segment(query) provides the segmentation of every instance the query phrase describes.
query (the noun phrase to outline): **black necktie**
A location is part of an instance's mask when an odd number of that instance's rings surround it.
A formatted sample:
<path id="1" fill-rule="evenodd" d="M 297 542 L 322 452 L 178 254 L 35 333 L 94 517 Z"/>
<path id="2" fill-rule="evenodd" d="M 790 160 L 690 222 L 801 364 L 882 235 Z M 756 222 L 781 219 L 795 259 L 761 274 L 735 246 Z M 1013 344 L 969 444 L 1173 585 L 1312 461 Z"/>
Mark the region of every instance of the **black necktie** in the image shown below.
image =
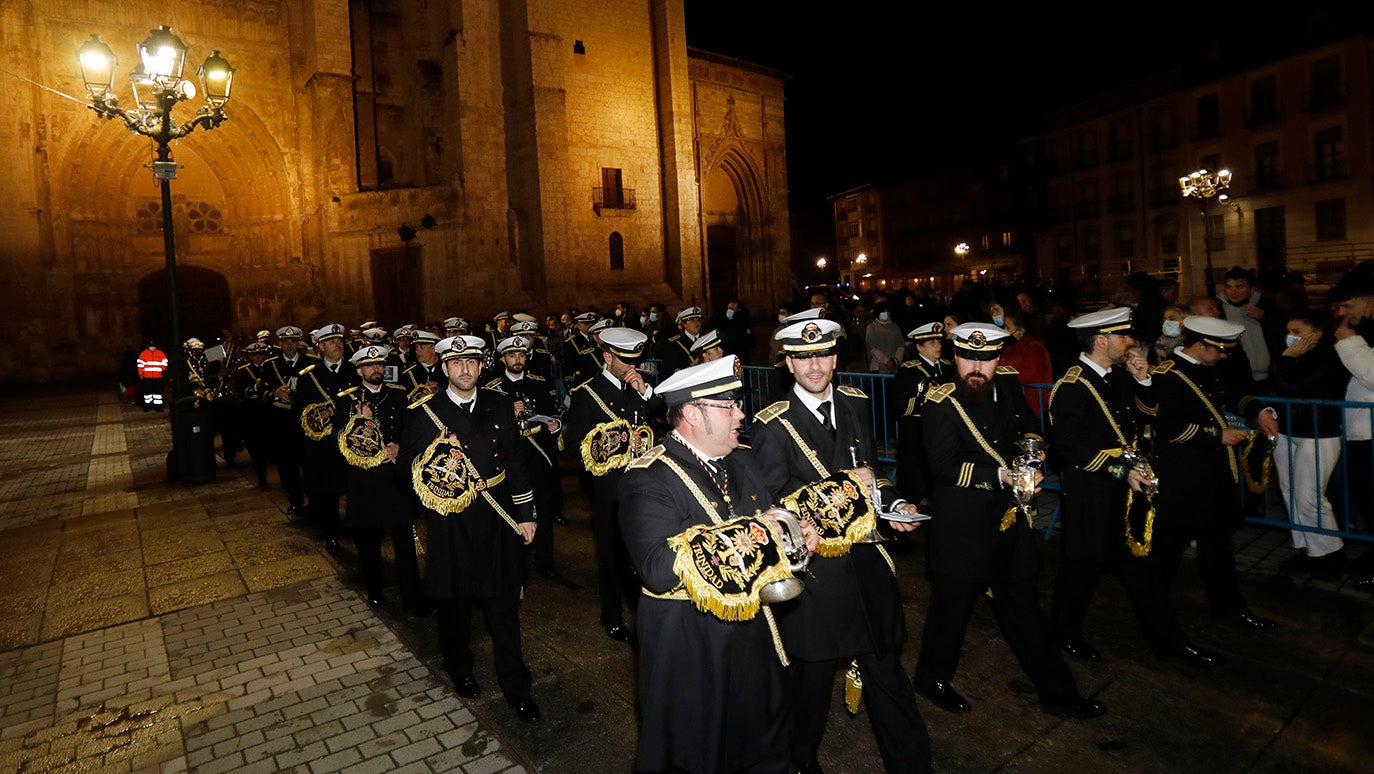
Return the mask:
<path id="1" fill-rule="evenodd" d="M 833 434 L 836 426 L 832 423 L 830 411 L 831 407 L 831 401 L 824 401 L 819 404 L 818 409 L 822 417 L 822 426 L 828 431 Z"/>
<path id="2" fill-rule="evenodd" d="M 329 367 L 332 373 L 337 374 L 339 371 L 339 364 L 331 364 Z"/>

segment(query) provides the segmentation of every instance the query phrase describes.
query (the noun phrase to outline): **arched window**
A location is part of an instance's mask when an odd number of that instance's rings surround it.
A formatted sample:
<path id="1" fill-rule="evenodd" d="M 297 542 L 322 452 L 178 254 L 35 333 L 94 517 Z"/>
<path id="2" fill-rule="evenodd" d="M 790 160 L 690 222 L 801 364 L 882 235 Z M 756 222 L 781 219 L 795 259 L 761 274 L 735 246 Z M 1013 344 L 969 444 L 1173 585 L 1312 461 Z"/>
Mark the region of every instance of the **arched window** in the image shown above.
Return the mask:
<path id="1" fill-rule="evenodd" d="M 610 270 L 624 270 L 624 252 L 623 237 L 621 233 L 617 232 L 611 232 L 609 239 Z"/>

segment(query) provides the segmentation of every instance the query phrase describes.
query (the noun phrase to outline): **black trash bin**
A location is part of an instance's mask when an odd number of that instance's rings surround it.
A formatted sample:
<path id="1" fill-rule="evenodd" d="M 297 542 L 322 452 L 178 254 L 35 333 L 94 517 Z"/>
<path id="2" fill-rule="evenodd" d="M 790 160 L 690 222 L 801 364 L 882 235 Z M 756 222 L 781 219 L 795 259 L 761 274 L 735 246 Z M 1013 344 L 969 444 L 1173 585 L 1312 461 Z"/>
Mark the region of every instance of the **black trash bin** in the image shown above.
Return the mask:
<path id="1" fill-rule="evenodd" d="M 169 454 L 168 467 L 169 479 L 188 484 L 194 484 L 214 481 L 216 477 L 216 466 L 212 414 L 209 406 L 199 398 L 193 396 L 180 399 L 173 405 L 172 418 L 173 451 Z"/>

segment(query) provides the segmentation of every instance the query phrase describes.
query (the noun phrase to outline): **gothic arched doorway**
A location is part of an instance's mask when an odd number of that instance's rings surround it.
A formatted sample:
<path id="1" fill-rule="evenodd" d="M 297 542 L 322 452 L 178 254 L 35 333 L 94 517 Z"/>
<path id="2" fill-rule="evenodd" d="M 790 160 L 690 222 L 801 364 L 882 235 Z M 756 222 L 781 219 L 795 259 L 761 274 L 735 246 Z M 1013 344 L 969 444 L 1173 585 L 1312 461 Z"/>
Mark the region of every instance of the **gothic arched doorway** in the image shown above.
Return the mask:
<path id="1" fill-rule="evenodd" d="M 227 278 L 215 271 L 195 266 L 176 266 L 178 292 L 177 296 L 180 321 L 180 334 L 183 340 L 193 337 L 199 338 L 209 345 L 218 338 L 223 330 L 232 330 L 232 308 Z M 138 282 L 140 326 L 144 341 L 154 340 L 165 349 L 170 346 L 178 346 L 183 342 L 172 342 L 168 309 L 166 268 L 145 275 Z"/>

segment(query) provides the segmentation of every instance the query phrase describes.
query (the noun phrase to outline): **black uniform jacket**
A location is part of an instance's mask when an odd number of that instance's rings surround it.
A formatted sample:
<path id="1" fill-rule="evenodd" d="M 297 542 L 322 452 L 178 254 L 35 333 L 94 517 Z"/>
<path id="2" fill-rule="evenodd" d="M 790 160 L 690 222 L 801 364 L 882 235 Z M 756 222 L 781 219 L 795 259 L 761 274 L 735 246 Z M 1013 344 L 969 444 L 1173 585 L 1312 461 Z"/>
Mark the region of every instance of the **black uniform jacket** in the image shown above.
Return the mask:
<path id="1" fill-rule="evenodd" d="M 560 370 L 566 386 L 569 390 L 582 384 L 598 374 L 602 369 L 603 362 L 596 345 L 589 336 L 584 335 L 578 330 L 574 330 L 564 342 L 559 357 Z"/>
<path id="2" fill-rule="evenodd" d="M 465 452 L 483 479 L 490 482 L 504 474 L 504 479 L 486 490 L 498 506 L 517 523 L 535 522 L 532 487 L 523 456 L 519 452 L 513 405 L 508 397 L 482 388 L 476 391 L 476 404 L 471 413 L 457 406 L 446 389 L 410 405 L 402 418 L 401 471 L 409 480 L 413 462 L 442 432 L 430 414 L 460 439 Z M 489 597 L 508 592 L 524 584 L 526 573 L 522 538 L 480 492 L 462 512 L 445 516 L 427 509 L 428 531 L 426 593 L 439 600 L 462 596 Z"/>
<path id="3" fill-rule="evenodd" d="M 421 388 L 428 384 L 433 384 L 440 388 L 447 388 L 447 378 L 442 369 L 442 361 L 436 359 L 431 365 L 425 365 L 417 361 L 409 366 L 401 375 L 399 384 L 407 390 L 407 395 L 412 402 L 424 396 L 424 392 Z"/>
<path id="4" fill-rule="evenodd" d="M 344 494 L 347 485 L 346 464 L 338 449 L 334 436 L 330 434 L 317 441 L 304 438 L 302 466 L 305 490 L 314 492 Z M 330 371 L 320 359 L 312 367 L 304 369 L 298 377 L 297 390 L 293 399 L 293 413 L 298 428 L 301 415 L 307 407 L 319 403 L 333 403 L 335 396 L 344 390 L 359 383 L 356 367 L 346 361 L 341 362 L 337 373 Z"/>
<path id="5" fill-rule="evenodd" d="M 1252 396 L 1239 394 L 1230 389 L 1232 383 L 1218 366 L 1207 366 L 1176 356 L 1162 362 L 1154 369 L 1153 380 L 1158 406 L 1154 427 L 1154 465 L 1160 481 L 1156 503 L 1159 522 L 1178 527 L 1212 527 L 1231 523 L 1238 515 L 1240 504 L 1239 447 L 1222 446 L 1221 437 L 1227 411 L 1252 421 L 1267 405 Z"/>
<path id="6" fill-rule="evenodd" d="M 903 497 L 916 503 L 930 492 L 929 465 L 926 459 L 922 434 L 921 410 L 927 390 L 953 379 L 953 365 L 942 359 L 932 365 L 918 355 L 904 362 L 893 377 L 889 407 L 890 415 L 898 417 L 898 444 L 896 469 L 897 487 Z"/>
<path id="7" fill-rule="evenodd" d="M 372 468 L 363 468 L 347 464 L 347 506 L 343 524 L 348 527 L 385 528 L 408 525 L 414 516 L 408 475 L 402 476 L 403 471 L 393 462 L 384 462 Z M 405 389 L 399 385 L 384 383 L 376 394 L 361 385 L 346 389 L 335 399 L 334 424 L 336 437 L 346 426 L 360 399 L 370 406 L 372 416 L 381 429 L 383 442 L 400 444 L 402 417 L 408 404 Z"/>
<path id="8" fill-rule="evenodd" d="M 1124 367 L 1114 367 L 1104 376 L 1099 376 L 1091 366 L 1081 363 L 1070 367 L 1054 387 L 1049 400 L 1050 446 L 1063 465 L 1060 529 L 1066 556 L 1072 559 L 1105 563 L 1115 559 L 1124 543 L 1128 467 L 1122 463 L 1119 452 L 1126 444 L 1140 445 L 1140 435 L 1145 423 L 1155 415 L 1151 388 L 1140 384 Z M 1137 528 L 1131 534 L 1141 535 Z"/>
<path id="9" fill-rule="evenodd" d="M 1014 370 L 1000 371 L 994 379 L 995 399 L 978 405 L 968 405 L 958 399 L 954 382 L 929 391 L 923 411 L 924 438 L 933 480 L 932 518 L 927 524 L 928 565 L 932 573 L 975 582 L 1023 580 L 1033 577 L 1039 568 L 1031 531 L 1020 514 L 1006 531 L 1000 530 L 1004 515 L 1014 504 L 1013 492 L 1001 484 L 999 468 L 1008 467 L 1019 452 L 1015 442 L 1027 433 L 1038 433 L 1039 426 L 1026 401 Z M 975 437 L 970 422 L 982 438 Z"/>
<path id="10" fill-rule="evenodd" d="M 528 411 L 545 416 L 558 416 L 557 401 L 551 384 L 547 378 L 534 373 L 525 373 L 520 380 L 512 380 L 502 369 L 500 375 L 485 384 L 485 388 L 506 394 L 513 402 L 523 402 Z M 521 447 L 532 470 L 551 468 L 557 464 L 558 452 L 558 439 L 543 422 L 531 422 L 522 431 L 517 425 L 517 431 L 524 438 Z M 551 482 L 535 482 L 546 484 Z"/>
<path id="11" fill-rule="evenodd" d="M 270 358 L 264 362 L 264 382 L 263 387 L 267 393 L 274 393 L 280 387 L 285 386 L 290 388 L 290 380 L 297 376 L 307 368 L 323 361 L 317 356 L 302 352 L 298 352 L 294 361 L 288 361 L 283 357 L 279 356 Z M 279 409 L 288 410 L 292 408 L 291 402 L 282 402 L 273 397 L 272 405 Z"/>
<path id="12" fill-rule="evenodd" d="M 835 557 L 812 556 L 805 589 L 797 599 L 775 607 L 787 652 L 802 660 L 818 661 L 867 653 L 889 653 L 900 649 L 906 634 L 894 565 L 879 544 L 856 543 L 848 554 Z M 816 416 L 791 393 L 757 414 L 751 430 L 751 442 L 771 493 L 775 500 L 839 471 L 854 468 L 849 446 L 854 445 L 860 462 L 874 460 L 869 399 L 860 391 L 843 386 L 832 389 L 832 415 L 836 428 L 833 437 L 823 428 Z M 891 485 L 882 487 L 883 502 L 892 502 L 897 496 Z M 825 471 L 817 469 L 812 456 Z"/>
<path id="13" fill-rule="evenodd" d="M 786 711 L 783 672 L 763 610 L 750 621 L 728 622 L 697 610 L 689 600 L 657 598 L 646 594 L 638 604 L 640 712 L 641 724 L 636 770 L 708 772 L 740 771 L 758 763 L 786 758 L 791 716 Z M 716 523 L 681 477 L 665 462 L 670 459 L 708 499 L 720 522 L 734 518 L 702 465 L 683 444 L 671 437 L 633 464 L 620 480 L 620 524 L 632 559 L 648 592 L 661 595 L 681 585 L 672 568 L 676 556 L 666 541 L 692 526 Z M 772 499 L 759 469 L 743 447 L 722 459 L 736 516 L 748 516 L 768 507 Z"/>
<path id="14" fill-rule="evenodd" d="M 581 443 L 597 424 L 622 418 L 641 425 L 651 425 L 665 412 L 665 405 L 661 397 L 655 393 L 647 400 L 639 393 L 628 387 L 621 389 L 599 372 L 571 392 L 571 403 L 564 417 L 564 447 L 579 459 Z M 621 470 L 610 470 L 605 475 L 618 475 Z"/>

